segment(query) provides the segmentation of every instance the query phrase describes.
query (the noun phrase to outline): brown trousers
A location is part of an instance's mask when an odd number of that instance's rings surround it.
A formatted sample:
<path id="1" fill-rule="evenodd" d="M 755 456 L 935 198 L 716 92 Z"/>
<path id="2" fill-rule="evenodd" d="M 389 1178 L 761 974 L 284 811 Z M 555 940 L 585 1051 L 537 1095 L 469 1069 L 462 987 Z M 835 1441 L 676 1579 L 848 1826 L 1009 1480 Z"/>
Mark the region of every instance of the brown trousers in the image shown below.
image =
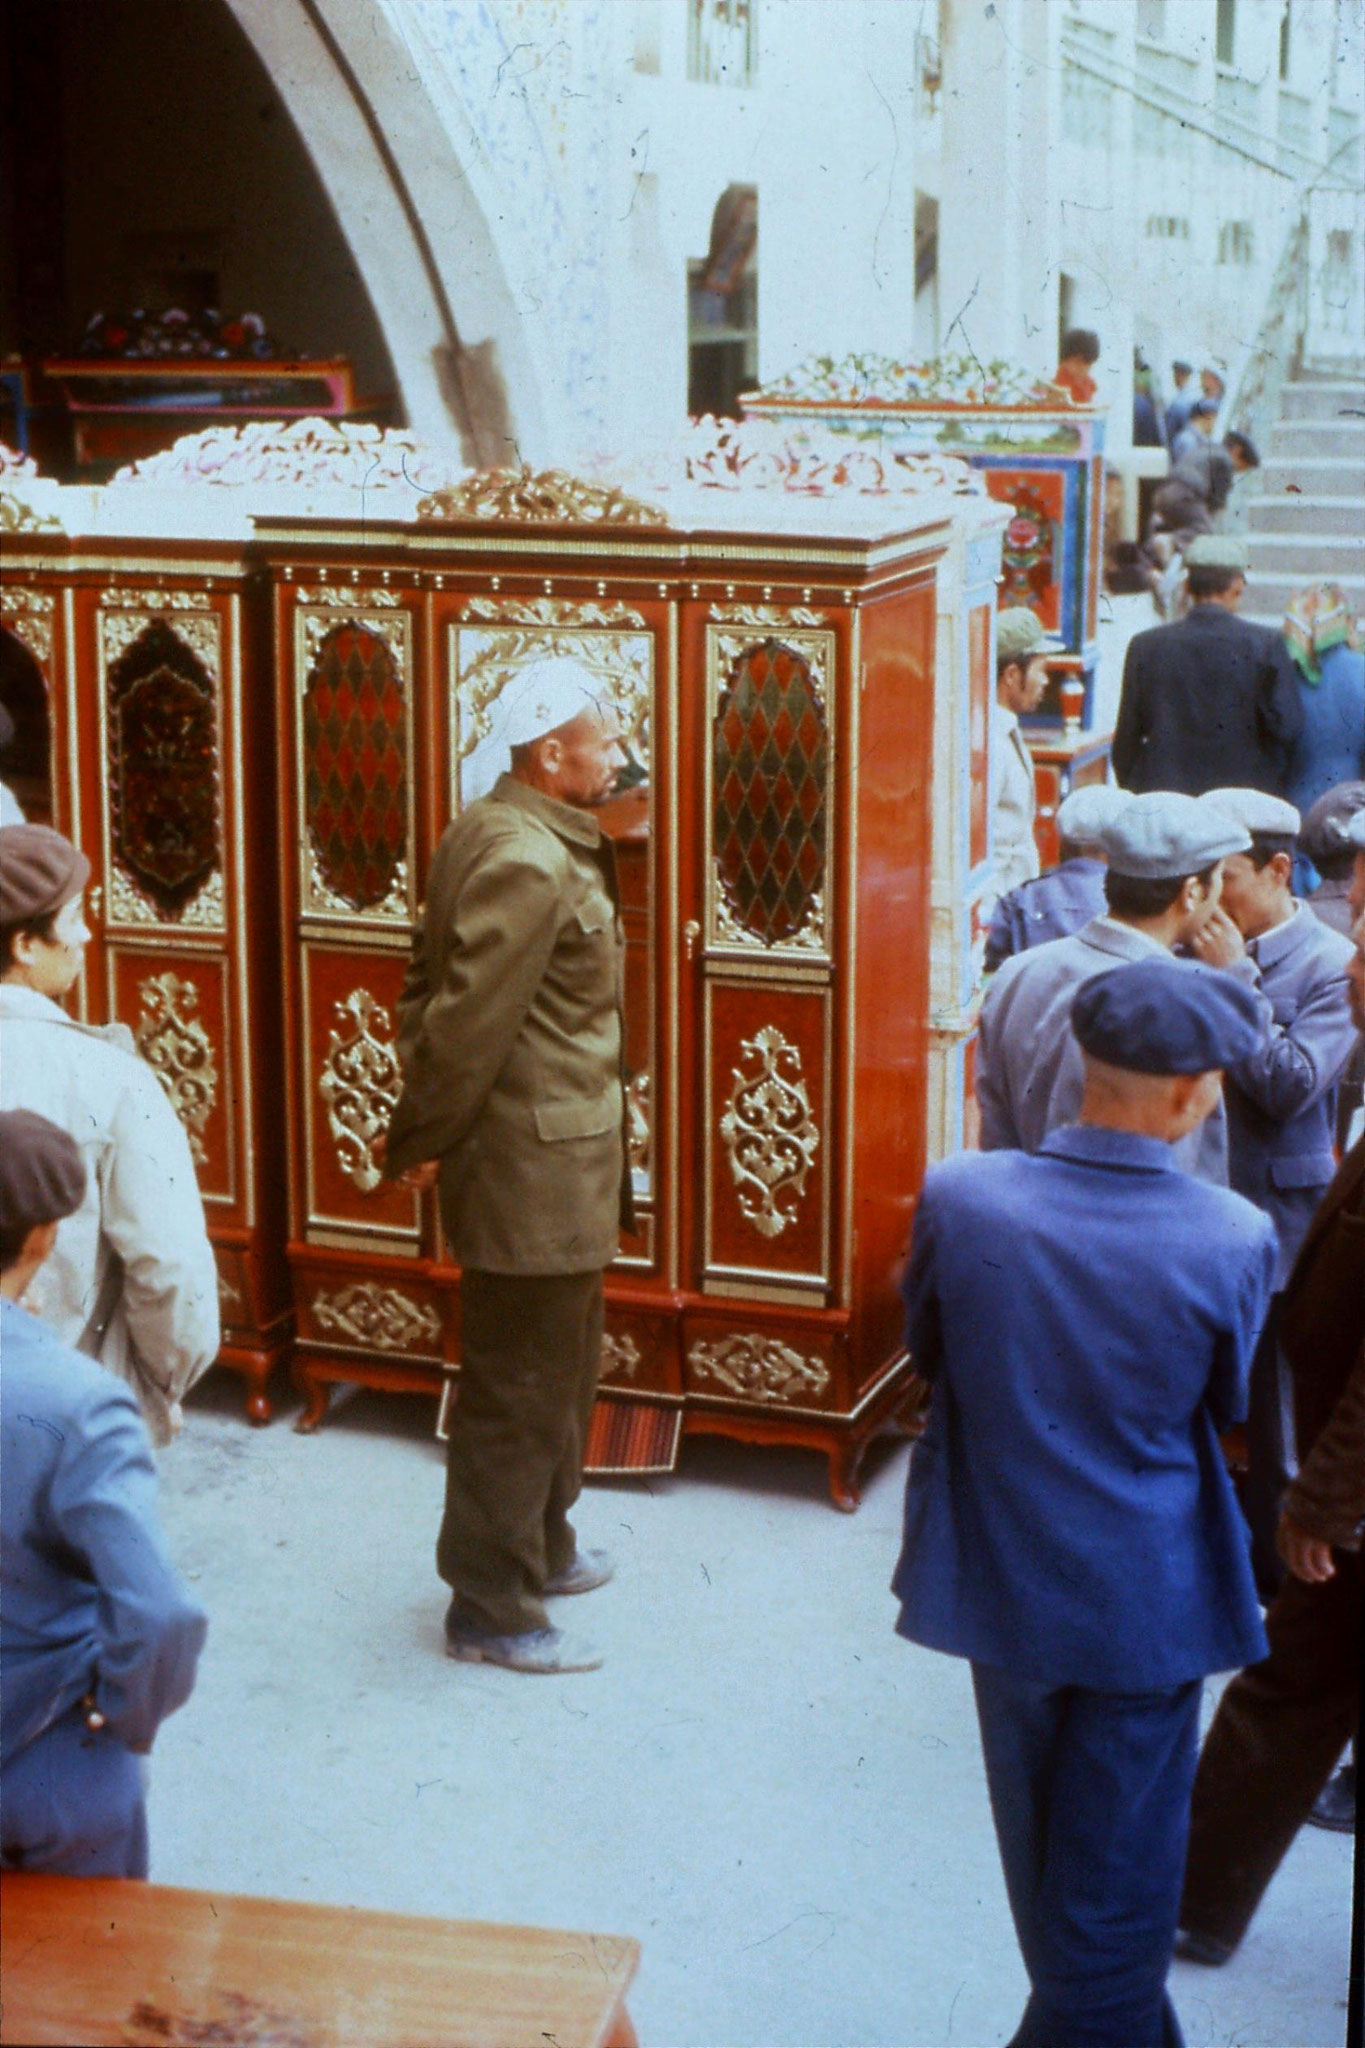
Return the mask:
<path id="1" fill-rule="evenodd" d="M 437 1570 L 454 1591 L 457 1616 L 477 1627 L 513 1634 L 545 1628 L 549 1620 L 541 1595 L 546 1579 L 567 1567 L 575 1555 L 575 1536 L 567 1515 L 581 1489 L 582 1462 L 599 1370 L 603 1329 L 603 1273 L 519 1277 L 465 1269 L 462 1276 L 461 1372 L 448 1443 L 445 1508 L 436 1550 Z"/>
<path id="2" fill-rule="evenodd" d="M 1235 1947 L 1245 1932 L 1270 1881 L 1359 1722 L 1365 1561 L 1360 1554 L 1335 1550 L 1335 1577 L 1321 1585 L 1308 1585 L 1289 1575 L 1266 1616 L 1269 1658 L 1241 1673 L 1225 1690 L 1204 1744 L 1196 1776 L 1180 1926 Z"/>

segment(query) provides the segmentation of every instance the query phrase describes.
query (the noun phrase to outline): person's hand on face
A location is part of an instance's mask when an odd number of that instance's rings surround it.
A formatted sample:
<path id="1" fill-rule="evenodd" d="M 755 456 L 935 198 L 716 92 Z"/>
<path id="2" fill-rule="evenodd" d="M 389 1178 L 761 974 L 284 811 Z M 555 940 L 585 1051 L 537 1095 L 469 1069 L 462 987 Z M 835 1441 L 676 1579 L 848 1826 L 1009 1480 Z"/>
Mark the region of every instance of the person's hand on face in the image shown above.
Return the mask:
<path id="1" fill-rule="evenodd" d="M 1208 965 L 1228 969 L 1245 957 L 1246 949 L 1242 934 L 1228 913 L 1216 904 L 1204 920 L 1188 935 L 1187 942 L 1194 956 Z"/>

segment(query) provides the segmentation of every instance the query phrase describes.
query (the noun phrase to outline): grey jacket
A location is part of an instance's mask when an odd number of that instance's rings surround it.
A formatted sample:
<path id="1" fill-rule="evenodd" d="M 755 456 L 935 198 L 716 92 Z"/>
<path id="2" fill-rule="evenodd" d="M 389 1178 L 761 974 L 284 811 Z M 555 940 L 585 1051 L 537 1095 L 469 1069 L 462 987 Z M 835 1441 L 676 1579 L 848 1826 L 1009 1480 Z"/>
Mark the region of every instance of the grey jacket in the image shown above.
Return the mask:
<path id="1" fill-rule="evenodd" d="M 1079 986 L 1093 976 L 1165 949 L 1147 934 L 1106 914 L 1098 917 L 1077 932 L 1008 958 L 988 989 L 981 1015 L 976 1071 L 981 1150 L 1015 1148 L 1035 1153 L 1052 1130 L 1077 1121 L 1084 1088 L 1084 1059 L 1070 1026 L 1070 1007 Z M 1172 1148 L 1176 1165 L 1213 1185 L 1228 1185 L 1226 1117 L 1221 1103 L 1203 1125 Z M 1249 966 L 1235 970 L 1242 979 L 1255 979 Z"/>
<path id="2" fill-rule="evenodd" d="M 1323 923 L 1306 904 L 1298 904 L 1292 918 L 1247 945 L 1261 991 L 1273 1009 L 1273 1023 L 1260 1049 L 1229 1072 L 1224 1086 L 1228 1117 L 1230 1185 L 1263 1210 L 1274 1224 L 1280 1248 L 1275 1285 L 1282 1288 L 1322 1195 L 1333 1179 L 1336 1164 L 1333 1151 L 1336 1085 L 1358 1041 L 1350 1011 L 1345 973 L 1354 952 L 1349 940 Z"/>

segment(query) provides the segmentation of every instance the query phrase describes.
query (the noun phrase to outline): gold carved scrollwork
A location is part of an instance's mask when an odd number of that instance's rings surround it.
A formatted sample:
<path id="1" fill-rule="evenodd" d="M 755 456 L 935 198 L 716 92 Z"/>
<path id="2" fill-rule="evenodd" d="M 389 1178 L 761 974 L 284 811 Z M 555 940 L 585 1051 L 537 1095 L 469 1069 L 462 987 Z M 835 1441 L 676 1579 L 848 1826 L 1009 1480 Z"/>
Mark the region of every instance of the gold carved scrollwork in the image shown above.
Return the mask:
<path id="1" fill-rule="evenodd" d="M 668 526 L 668 515 L 661 509 L 633 498 L 615 486 L 597 484 L 554 469 L 532 474 L 529 470 L 493 469 L 477 473 L 418 502 L 417 519 L 430 522 L 474 519 L 524 523 L 560 522 Z"/>
<path id="2" fill-rule="evenodd" d="M 217 1287 L 220 1310 L 225 1320 L 232 1322 L 233 1312 L 242 1310 L 245 1306 L 239 1286 L 220 1271 L 217 1276 Z"/>
<path id="3" fill-rule="evenodd" d="M 324 590 L 313 593 L 315 599 L 335 607 L 328 613 L 299 613 L 303 658 L 299 678 L 300 693 L 306 692 L 321 644 L 343 624 L 353 625 L 374 635 L 387 646 L 395 664 L 400 685 L 406 695 L 409 669 L 406 614 L 376 616 L 366 612 L 364 606 L 373 593 L 340 589 L 335 592 Z M 393 603 L 388 593 L 380 593 L 380 602 Z"/>
<path id="4" fill-rule="evenodd" d="M 805 607 L 790 607 L 760 603 L 717 603 L 710 605 L 708 616 L 711 622 L 764 629 L 819 628 L 827 623 L 825 613 Z"/>
<path id="5" fill-rule="evenodd" d="M 349 1285 L 332 1294 L 319 1291 L 312 1302 L 312 1315 L 319 1328 L 368 1347 L 391 1352 L 410 1350 L 419 1346 L 435 1348 L 441 1333 L 440 1315 L 429 1305 L 416 1301 L 395 1287 L 364 1281 Z"/>
<path id="6" fill-rule="evenodd" d="M 51 658 L 55 599 L 50 592 L 15 587 L 7 583 L 0 590 L 0 618 L 42 665 L 48 664 Z"/>
<path id="7" fill-rule="evenodd" d="M 222 930 L 225 924 L 225 901 L 222 871 L 215 871 L 196 895 L 173 920 L 164 917 L 152 901 L 139 890 L 114 859 L 109 869 L 109 923 L 114 924 L 165 924 L 173 922 L 177 929 L 186 927 Z"/>
<path id="8" fill-rule="evenodd" d="M 555 628 L 622 627 L 646 628 L 644 615 L 623 603 L 527 596 L 505 598 L 479 597 L 471 598 L 463 608 L 463 616 L 472 622 L 513 623 Z"/>
<path id="9" fill-rule="evenodd" d="M 305 907 L 308 912 L 323 912 L 354 919 L 357 914 L 354 905 L 331 888 L 322 872 L 315 848 L 310 840 L 306 843 L 307 877 L 307 893 Z M 382 901 L 367 908 L 364 914 L 369 917 L 404 918 L 409 914 L 408 880 L 408 865 L 404 859 L 394 864 L 392 885 Z"/>
<path id="10" fill-rule="evenodd" d="M 333 1028 L 317 1086 L 327 1106 L 328 1123 L 340 1168 L 361 1192 L 369 1193 L 379 1186 L 382 1176 L 373 1150 L 375 1139 L 385 1132 L 400 1092 L 401 1075 L 388 1012 L 364 989 L 356 989 L 336 1005 L 338 1026 Z"/>
<path id="11" fill-rule="evenodd" d="M 798 1048 L 788 1042 L 775 1026 L 760 1027 L 752 1039 L 740 1041 L 744 1064 L 733 1069 L 731 1093 L 719 1125 L 744 1215 L 763 1237 L 774 1238 L 798 1220 L 796 1203 L 803 1194 L 820 1137 L 812 1115 Z"/>
<path id="12" fill-rule="evenodd" d="M 710 1379 L 740 1398 L 762 1402 L 791 1401 L 822 1394 L 830 1380 L 829 1366 L 819 1357 L 802 1355 L 778 1339 L 754 1333 L 693 1342 L 688 1351 L 688 1361 L 697 1377 Z"/>
<path id="13" fill-rule="evenodd" d="M 154 619 L 174 612 L 173 631 L 192 650 L 217 682 L 219 677 L 219 619 L 209 608 L 207 599 L 194 592 L 150 593 L 143 591 L 110 591 L 101 598 L 101 643 L 106 662 L 115 662 Z"/>
<path id="14" fill-rule="evenodd" d="M 629 1335 L 617 1336 L 607 1333 L 602 1340 L 600 1372 L 602 1377 L 611 1377 L 621 1379 L 635 1379 L 640 1366 L 641 1355 L 637 1345 Z"/>
<path id="15" fill-rule="evenodd" d="M 171 612 L 206 612 L 212 610 L 212 600 L 206 592 L 191 590 L 165 590 L 143 587 L 114 587 L 101 594 L 100 604 L 104 610 L 137 610 L 155 615 Z"/>
<path id="16" fill-rule="evenodd" d="M 53 514 L 40 512 L 24 497 L 9 489 L 0 489 L 0 531 L 11 533 L 48 533 L 65 531 L 60 519 Z"/>
<path id="17" fill-rule="evenodd" d="M 727 902 L 723 888 L 717 887 L 715 894 L 715 934 L 718 943 L 742 946 L 749 951 L 806 951 L 823 956 L 827 948 L 824 894 L 819 889 L 811 893 L 805 922 L 796 930 L 784 937 L 779 948 L 769 947 L 738 921 Z"/>
<path id="18" fill-rule="evenodd" d="M 360 607 L 396 607 L 399 602 L 398 592 L 382 587 L 362 587 L 346 584 L 321 584 L 314 586 L 295 585 L 297 601 L 301 604 L 318 605 L 344 609 Z"/>
<path id="19" fill-rule="evenodd" d="M 218 1079 L 212 1042 L 194 1013 L 198 1006 L 198 989 L 169 970 L 139 983 L 142 1013 L 135 1036 L 139 1050 L 157 1074 L 188 1135 L 191 1152 L 196 1163 L 204 1163 L 207 1157 L 201 1135 L 217 1100 Z"/>

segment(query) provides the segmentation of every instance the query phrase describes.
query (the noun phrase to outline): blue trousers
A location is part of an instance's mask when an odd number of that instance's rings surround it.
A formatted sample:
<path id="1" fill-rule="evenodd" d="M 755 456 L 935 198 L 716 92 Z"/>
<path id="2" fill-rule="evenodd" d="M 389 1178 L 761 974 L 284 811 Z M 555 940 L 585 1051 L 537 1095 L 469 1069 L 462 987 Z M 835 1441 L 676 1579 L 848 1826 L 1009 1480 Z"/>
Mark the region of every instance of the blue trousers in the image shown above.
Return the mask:
<path id="1" fill-rule="evenodd" d="M 1199 1682 L 1155 1692 L 1126 1694 L 1044 1685 L 975 1663 L 973 1676 L 991 1804 L 1011 1908 L 1032 1992 L 1011 2048 L 1183 2048 L 1183 2038 L 1165 1986 L 1177 1924 L 1198 1739 Z"/>
<path id="2" fill-rule="evenodd" d="M 0 1776 L 0 1867 L 81 1876 L 147 1877 L 148 1849 L 142 1760 L 107 1730 L 89 1731 L 77 1706 L 4 1764 Z"/>

